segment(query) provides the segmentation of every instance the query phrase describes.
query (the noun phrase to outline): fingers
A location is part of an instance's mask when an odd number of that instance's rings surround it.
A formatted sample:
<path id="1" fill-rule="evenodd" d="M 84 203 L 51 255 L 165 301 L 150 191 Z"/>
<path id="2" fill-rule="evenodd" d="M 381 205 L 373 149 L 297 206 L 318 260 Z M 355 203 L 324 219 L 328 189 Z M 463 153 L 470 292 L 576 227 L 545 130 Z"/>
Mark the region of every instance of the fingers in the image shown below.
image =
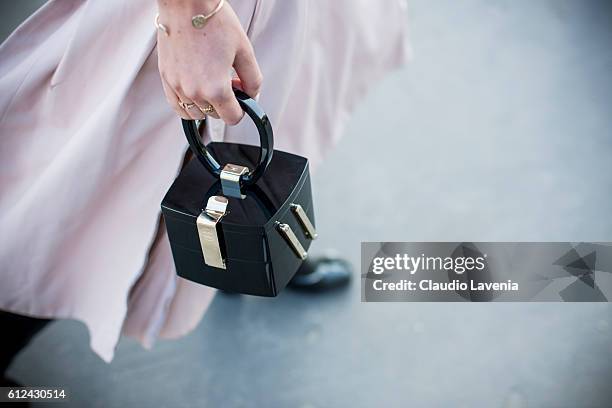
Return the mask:
<path id="1" fill-rule="evenodd" d="M 245 46 L 243 47 L 237 52 L 234 63 L 234 68 L 240 80 L 243 91 L 253 98 L 255 98 L 259 93 L 263 81 L 263 77 L 255 57 L 251 44 L 247 41 Z"/>
<path id="2" fill-rule="evenodd" d="M 200 108 L 198 104 L 188 98 L 184 97 L 185 98 L 182 98 L 184 105 L 184 110 L 190 117 L 190 119 L 195 120 L 199 120 L 204 119 L 205 115 L 203 111 Z"/>
<path id="3" fill-rule="evenodd" d="M 206 100 L 206 98 L 196 93 L 192 93 L 191 99 L 196 106 L 193 108 L 201 113 L 205 116 L 210 116 L 219 119 L 220 117 L 213 105 Z"/>
<path id="4" fill-rule="evenodd" d="M 196 100 L 196 94 L 191 92 L 186 92 L 179 86 L 175 86 L 174 90 L 179 100 L 178 105 L 181 110 L 188 116 L 188 119 L 195 120 L 199 120 L 204 118 L 205 116 L 201 109 L 198 107 L 200 106 Z"/>
<path id="5" fill-rule="evenodd" d="M 161 80 L 163 89 L 166 96 L 167 101 L 169 104 L 180 117 L 184 119 L 191 119 L 190 115 L 181 108 L 179 103 L 180 103 L 179 97 L 166 81 L 162 75 Z"/>
<path id="6" fill-rule="evenodd" d="M 205 86 L 200 90 L 196 84 L 192 84 L 184 87 L 177 85 L 172 86 L 162 77 L 162 85 L 168 101 L 178 115 L 184 119 L 197 120 L 203 119 L 207 115 L 221 119 L 229 125 L 234 125 L 240 122 L 244 114 L 235 96 L 232 88 L 233 86 L 242 89 L 246 92 L 244 84 L 240 79 L 230 79 L 229 74 L 225 80 L 207 81 Z M 212 106 L 214 112 L 206 111 Z"/>
<path id="7" fill-rule="evenodd" d="M 184 95 L 180 87 L 171 87 L 162 75 L 162 84 L 167 100 L 170 105 L 181 118 L 189 120 L 202 120 L 207 114 L 218 119 L 219 118 L 216 112 L 208 113 L 204 113 L 205 108 L 211 106 L 208 102 L 202 101 L 197 102 Z M 186 109 L 181 106 L 184 102 Z"/>
<path id="8" fill-rule="evenodd" d="M 212 104 L 211 104 L 206 101 L 205 101 L 200 100 L 196 102 L 200 109 L 205 115 L 210 116 L 217 119 L 221 119 L 220 118 L 218 114 L 214 108 Z"/>
<path id="9" fill-rule="evenodd" d="M 244 90 L 241 83 L 240 79 L 237 77 L 233 77 L 232 80 L 232 88 L 237 89 L 244 91 Z"/>
<path id="10" fill-rule="evenodd" d="M 226 80 L 212 82 L 204 88 L 203 97 L 195 100 L 202 103 L 206 106 L 206 101 L 212 105 L 220 118 L 229 125 L 235 125 L 240 122 L 244 114 L 233 92 L 231 79 L 228 74 Z"/>

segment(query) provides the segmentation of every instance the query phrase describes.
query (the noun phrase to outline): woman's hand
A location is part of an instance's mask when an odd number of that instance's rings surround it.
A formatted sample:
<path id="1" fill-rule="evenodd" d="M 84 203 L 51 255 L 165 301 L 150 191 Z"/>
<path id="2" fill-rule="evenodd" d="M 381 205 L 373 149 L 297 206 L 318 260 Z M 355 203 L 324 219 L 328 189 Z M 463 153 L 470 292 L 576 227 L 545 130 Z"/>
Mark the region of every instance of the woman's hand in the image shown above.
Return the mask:
<path id="1" fill-rule="evenodd" d="M 202 119 L 205 115 L 201 112 L 211 105 L 221 119 L 229 125 L 236 125 L 244 115 L 232 91 L 232 86 L 240 88 L 251 97 L 256 97 L 262 83 L 262 75 L 254 55 L 253 49 L 241 25 L 230 4 L 226 2 L 220 10 L 206 22 L 203 28 L 197 29 L 192 26 L 192 16 L 200 14 L 208 14 L 219 4 L 219 0 L 158 0 L 159 12 L 159 23 L 167 28 L 167 34 L 158 29 L 158 65 L 164 90 L 169 103 L 183 119 Z M 232 66 L 239 78 L 232 78 Z M 189 108 L 183 109 L 180 102 L 186 104 Z"/>

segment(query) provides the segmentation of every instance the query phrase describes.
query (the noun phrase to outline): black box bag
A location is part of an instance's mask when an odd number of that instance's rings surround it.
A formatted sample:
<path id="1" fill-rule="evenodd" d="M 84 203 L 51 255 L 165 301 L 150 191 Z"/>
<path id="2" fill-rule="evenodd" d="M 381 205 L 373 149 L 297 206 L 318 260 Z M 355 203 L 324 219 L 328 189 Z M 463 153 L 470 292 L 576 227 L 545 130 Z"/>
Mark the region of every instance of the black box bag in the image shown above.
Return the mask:
<path id="1" fill-rule="evenodd" d="M 267 116 L 255 101 L 242 92 L 234 90 L 241 107 L 255 123 L 260 137 L 260 147 L 233 143 L 213 142 L 203 146 L 196 121 L 182 120 L 183 128 L 191 149 L 199 160 L 191 160 L 182 170 L 164 197 L 161 206 L 178 275 L 195 282 L 228 291 L 261 296 L 276 296 L 293 276 L 305 258 L 312 239 L 316 236 L 308 160 L 298 155 L 273 150 L 273 131 Z"/>

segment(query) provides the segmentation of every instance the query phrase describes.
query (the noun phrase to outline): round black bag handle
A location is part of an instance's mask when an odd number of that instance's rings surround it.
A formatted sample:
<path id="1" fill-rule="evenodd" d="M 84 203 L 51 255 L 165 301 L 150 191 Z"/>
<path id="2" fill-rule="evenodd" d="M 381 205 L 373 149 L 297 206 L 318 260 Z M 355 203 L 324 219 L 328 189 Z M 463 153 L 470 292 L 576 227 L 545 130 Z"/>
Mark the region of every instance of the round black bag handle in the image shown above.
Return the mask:
<path id="1" fill-rule="evenodd" d="M 241 185 L 247 186 L 256 183 L 259 178 L 264 174 L 273 156 L 273 131 L 268 117 L 255 100 L 242 91 L 234 88 L 234 93 L 241 107 L 244 111 L 254 122 L 259 133 L 260 141 L 260 151 L 256 166 L 248 173 L 241 176 Z M 195 120 L 188 120 L 182 119 L 183 129 L 189 144 L 192 151 L 204 166 L 215 176 L 219 177 L 222 170 L 222 167 L 211 153 L 201 141 L 197 124 Z"/>

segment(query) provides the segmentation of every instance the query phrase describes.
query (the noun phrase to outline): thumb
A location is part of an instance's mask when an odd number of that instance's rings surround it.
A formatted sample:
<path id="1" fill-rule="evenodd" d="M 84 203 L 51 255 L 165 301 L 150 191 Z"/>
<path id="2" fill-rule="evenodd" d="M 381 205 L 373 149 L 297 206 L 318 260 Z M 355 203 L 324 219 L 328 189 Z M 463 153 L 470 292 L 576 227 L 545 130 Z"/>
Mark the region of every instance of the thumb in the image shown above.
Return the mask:
<path id="1" fill-rule="evenodd" d="M 254 98 L 258 95 L 263 81 L 263 77 L 257 62 L 252 48 L 250 43 L 235 55 L 234 68 L 239 78 L 241 89 L 242 90 L 251 97 Z"/>

